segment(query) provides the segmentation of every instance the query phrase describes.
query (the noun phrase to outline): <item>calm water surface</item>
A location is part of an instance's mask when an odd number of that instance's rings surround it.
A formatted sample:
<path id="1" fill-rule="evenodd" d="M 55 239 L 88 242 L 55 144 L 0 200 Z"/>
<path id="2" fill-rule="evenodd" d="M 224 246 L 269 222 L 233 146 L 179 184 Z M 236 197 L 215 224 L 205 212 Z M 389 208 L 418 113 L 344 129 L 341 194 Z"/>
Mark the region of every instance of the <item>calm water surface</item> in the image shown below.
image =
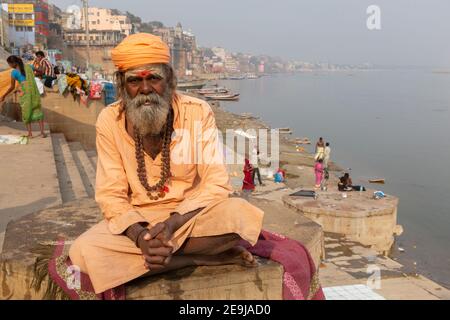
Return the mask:
<path id="1" fill-rule="evenodd" d="M 397 239 L 396 247 L 405 248 L 404 254 L 394 250 L 394 256 L 411 271 L 418 272 L 450 288 L 450 74 L 435 74 L 428 70 L 346 72 L 268 76 L 255 80 L 231 81 L 221 81 L 220 84 L 240 93 L 241 101 L 221 103 L 227 110 L 238 113 L 249 112 L 259 116 L 273 127 L 291 127 L 296 137 L 308 137 L 315 142 L 321 135 L 332 145 L 332 159 L 345 168 L 350 168 L 355 183 L 366 183 L 368 178 L 382 177 L 387 179 L 387 184 L 377 188 L 400 197 L 399 215 L 398 220 L 405 230 L 404 234 Z"/>

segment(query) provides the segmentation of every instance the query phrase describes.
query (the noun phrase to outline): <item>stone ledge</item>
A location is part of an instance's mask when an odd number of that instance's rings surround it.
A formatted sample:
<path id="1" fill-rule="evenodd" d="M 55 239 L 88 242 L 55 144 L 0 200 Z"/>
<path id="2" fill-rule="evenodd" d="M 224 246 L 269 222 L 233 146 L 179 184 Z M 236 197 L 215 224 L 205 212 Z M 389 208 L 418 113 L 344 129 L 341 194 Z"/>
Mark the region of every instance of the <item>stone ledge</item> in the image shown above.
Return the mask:
<path id="1" fill-rule="evenodd" d="M 31 288 L 34 266 L 39 255 L 38 250 L 43 246 L 55 245 L 55 240 L 59 237 L 64 237 L 67 241 L 71 241 L 103 218 L 94 200 L 84 199 L 67 204 L 28 215 L 20 219 L 12 221 L 8 224 L 4 245 L 4 249 L 0 259 L 0 272 L 1 290 L 0 299 L 42 299 L 48 282 L 43 283 L 41 290 L 37 291 Z M 282 299 L 282 281 L 283 269 L 279 264 L 259 258 L 260 265 L 256 268 L 250 269 L 239 266 L 229 266 L 188 268 L 156 276 L 135 280 L 127 286 L 128 299 L 236 299 L 240 300 L 267 299 Z"/>
<path id="2" fill-rule="evenodd" d="M 379 200 L 372 199 L 373 190 L 369 190 L 361 194 L 358 192 L 348 192 L 348 198 L 344 199 L 341 192 L 335 190 L 324 192 L 318 191 L 319 196 L 317 200 L 305 197 L 301 197 L 283 196 L 283 202 L 287 207 L 295 210 L 302 215 L 316 222 L 322 226 L 324 232 L 328 232 L 340 234 L 347 236 L 349 240 L 360 242 L 363 245 L 370 246 L 374 249 L 385 254 L 389 251 L 394 241 L 394 235 L 400 232 L 401 227 L 397 225 L 397 214 L 398 198 L 392 196 Z"/>
<path id="3" fill-rule="evenodd" d="M 155 300 L 164 299 L 187 300 L 201 300 L 205 299 L 226 300 L 280 300 L 282 296 L 282 284 L 283 270 L 282 266 L 277 263 L 264 259 L 258 259 L 259 266 L 256 268 L 248 268 L 232 265 L 227 266 L 187 268 L 156 277 L 136 280 L 128 285 L 126 295 L 128 299 L 133 300 L 150 299 Z"/>

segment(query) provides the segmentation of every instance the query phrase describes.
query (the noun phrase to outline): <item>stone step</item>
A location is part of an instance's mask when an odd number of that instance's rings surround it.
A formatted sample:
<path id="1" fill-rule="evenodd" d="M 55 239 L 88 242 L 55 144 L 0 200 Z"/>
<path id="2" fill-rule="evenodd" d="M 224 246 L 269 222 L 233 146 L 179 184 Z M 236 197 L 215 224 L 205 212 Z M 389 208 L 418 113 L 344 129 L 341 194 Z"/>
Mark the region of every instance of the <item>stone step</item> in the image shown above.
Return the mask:
<path id="1" fill-rule="evenodd" d="M 85 188 L 78 168 L 74 160 L 68 144 L 63 134 L 52 134 L 52 139 L 55 161 L 58 175 L 58 179 L 63 203 L 87 197 L 88 195 Z"/>
<path id="2" fill-rule="evenodd" d="M 77 166 L 85 188 L 86 192 L 90 198 L 95 198 L 95 183 L 96 173 L 91 161 L 87 155 L 80 142 L 69 142 L 69 147 L 72 153 L 73 158 Z"/>
<path id="3" fill-rule="evenodd" d="M 49 132 L 47 131 L 48 138 L 41 138 L 38 123 L 33 123 L 32 127 L 34 138 L 29 140 L 27 145 L 0 145 L 0 159 L 1 159 L 0 170 L 0 252 L 2 248 L 2 240 L 4 232 L 9 221 L 42 209 L 55 206 L 62 203 L 61 195 L 59 187 L 52 143 Z M 26 135 L 27 131 L 24 124 L 20 122 L 0 122 L 0 135 Z"/>
<path id="4" fill-rule="evenodd" d="M 86 153 L 90 160 L 95 171 L 96 173 L 97 168 L 97 164 L 98 158 L 96 150 L 87 150 Z"/>

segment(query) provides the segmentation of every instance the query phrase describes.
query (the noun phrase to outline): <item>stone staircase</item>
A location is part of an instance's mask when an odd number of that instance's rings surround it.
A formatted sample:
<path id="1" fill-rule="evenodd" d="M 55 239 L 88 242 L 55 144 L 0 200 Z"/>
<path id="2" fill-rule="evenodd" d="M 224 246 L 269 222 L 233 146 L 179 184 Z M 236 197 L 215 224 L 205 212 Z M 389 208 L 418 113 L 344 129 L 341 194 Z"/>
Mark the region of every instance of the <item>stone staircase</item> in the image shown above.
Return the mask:
<path id="1" fill-rule="evenodd" d="M 95 185 L 96 165 L 93 164 L 97 162 L 91 158 L 96 157 L 95 151 L 90 152 L 91 156 L 90 158 L 79 142 L 67 142 L 63 134 L 59 133 L 56 133 L 51 135 L 59 184 L 63 203 L 66 203 L 85 198 L 94 198 L 95 194 Z"/>

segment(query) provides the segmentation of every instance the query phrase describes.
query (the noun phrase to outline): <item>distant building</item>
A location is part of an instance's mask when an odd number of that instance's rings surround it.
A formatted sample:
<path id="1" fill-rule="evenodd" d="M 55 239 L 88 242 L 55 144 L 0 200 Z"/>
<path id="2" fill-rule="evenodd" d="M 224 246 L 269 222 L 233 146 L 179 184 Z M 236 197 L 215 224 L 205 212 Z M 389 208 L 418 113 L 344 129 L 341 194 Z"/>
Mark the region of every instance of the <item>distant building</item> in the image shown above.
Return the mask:
<path id="1" fill-rule="evenodd" d="M 94 7 L 88 7 L 88 14 L 89 30 L 97 33 L 103 31 L 118 31 L 126 36 L 130 35 L 133 27 L 129 19 L 126 15 L 114 15 L 111 9 L 100 8 Z M 84 10 L 82 10 L 81 21 L 81 29 L 85 31 L 85 17 Z"/>
<path id="2" fill-rule="evenodd" d="M 180 78 L 191 75 L 196 71 L 200 71 L 202 68 L 202 55 L 196 44 L 196 39 L 195 35 L 188 31 L 184 31 L 180 23 L 179 22 L 175 28 L 158 28 L 154 30 L 154 34 L 161 37 L 164 42 L 169 46 L 171 53 L 171 57 L 172 59 L 171 64 L 175 71 L 176 75 Z"/>
<path id="3" fill-rule="evenodd" d="M 124 38 L 124 35 L 118 30 L 89 30 L 89 37 L 90 38 L 89 45 L 92 46 L 114 46 L 121 42 Z M 66 45 L 73 46 L 87 46 L 87 38 L 85 30 L 79 29 L 77 30 L 65 30 L 63 35 L 63 39 Z"/>
<path id="4" fill-rule="evenodd" d="M 9 40 L 9 46 L 13 48 L 22 48 L 22 51 L 24 51 L 35 46 L 36 42 L 35 31 L 35 25 L 34 4 L 26 3 L 28 4 L 2 4 L 2 9 L 8 13 L 9 27 L 8 26 Z"/>
<path id="5" fill-rule="evenodd" d="M 226 56 L 227 54 L 225 49 L 221 47 L 213 47 L 212 50 L 215 56 L 219 57 L 221 60 L 221 61 L 225 62 Z"/>
<path id="6" fill-rule="evenodd" d="M 262 74 L 265 73 L 265 66 L 264 61 L 261 61 L 259 66 L 258 68 L 258 72 Z"/>
<path id="7" fill-rule="evenodd" d="M 3 47 L 8 47 L 10 46 L 9 37 L 9 23 L 8 12 L 1 7 L 0 8 L 0 45 Z"/>
<path id="8" fill-rule="evenodd" d="M 120 43 L 126 36 L 130 35 L 133 27 L 126 15 L 115 15 L 113 11 L 114 10 L 94 7 L 89 7 L 88 11 L 89 45 L 96 46 L 114 46 Z M 66 45 L 73 46 L 87 46 L 85 17 L 85 13 L 84 9 L 77 6 L 71 6 L 62 14 L 61 21 L 63 29 L 63 39 Z"/>
<path id="9" fill-rule="evenodd" d="M 8 12 L 9 26 L 9 42 L 11 47 L 20 48 L 24 51 L 30 48 L 35 49 L 47 49 L 47 38 L 49 35 L 48 8 L 48 0 L 7 0 L 5 4 L 1 4 L 3 9 Z"/>

